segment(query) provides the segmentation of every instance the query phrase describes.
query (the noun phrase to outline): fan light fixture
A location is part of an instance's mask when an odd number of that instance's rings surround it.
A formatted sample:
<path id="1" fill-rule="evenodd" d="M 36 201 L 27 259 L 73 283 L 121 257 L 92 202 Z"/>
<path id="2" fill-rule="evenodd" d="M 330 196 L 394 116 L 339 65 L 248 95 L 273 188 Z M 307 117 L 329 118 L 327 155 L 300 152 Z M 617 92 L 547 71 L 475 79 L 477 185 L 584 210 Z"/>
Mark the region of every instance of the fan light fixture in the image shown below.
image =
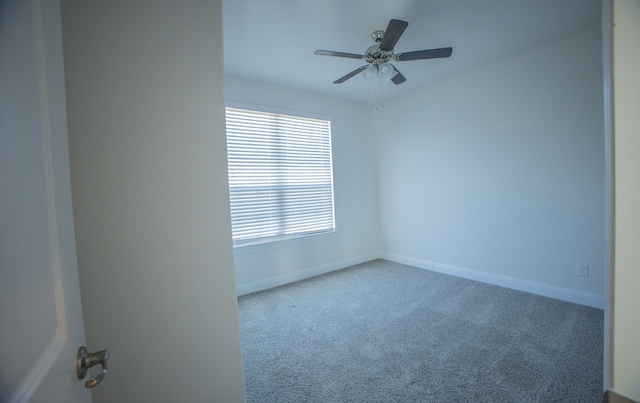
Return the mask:
<path id="1" fill-rule="evenodd" d="M 389 82 L 397 73 L 393 67 L 389 64 L 385 62 L 368 65 L 370 66 L 363 71 L 362 75 L 368 80 L 375 82 Z"/>

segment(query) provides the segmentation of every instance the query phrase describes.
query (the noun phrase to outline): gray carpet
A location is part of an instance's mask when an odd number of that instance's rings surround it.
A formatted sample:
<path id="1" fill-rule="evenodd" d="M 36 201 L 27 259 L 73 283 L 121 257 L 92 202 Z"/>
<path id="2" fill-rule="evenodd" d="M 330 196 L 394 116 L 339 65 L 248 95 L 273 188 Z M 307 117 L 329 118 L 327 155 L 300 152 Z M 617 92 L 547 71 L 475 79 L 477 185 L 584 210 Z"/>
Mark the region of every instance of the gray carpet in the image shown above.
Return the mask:
<path id="1" fill-rule="evenodd" d="M 596 309 L 381 260 L 375 260 L 311 279 L 240 297 L 239 311 L 248 402 L 598 402 L 602 400 L 603 358 L 603 310 Z"/>

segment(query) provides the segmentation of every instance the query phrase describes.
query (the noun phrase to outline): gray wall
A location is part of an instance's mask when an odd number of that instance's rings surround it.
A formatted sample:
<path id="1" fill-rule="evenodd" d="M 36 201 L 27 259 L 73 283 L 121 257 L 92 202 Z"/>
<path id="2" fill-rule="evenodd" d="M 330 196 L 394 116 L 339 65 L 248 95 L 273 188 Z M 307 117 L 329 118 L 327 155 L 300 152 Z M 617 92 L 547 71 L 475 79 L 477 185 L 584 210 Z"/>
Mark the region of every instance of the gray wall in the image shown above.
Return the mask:
<path id="1" fill-rule="evenodd" d="M 157 0 L 150 4 L 125 0 L 91 2 L 70 0 L 62 2 L 62 13 L 70 155 L 77 253 L 88 350 L 109 349 L 109 375 L 93 392 L 94 402 L 245 402 L 231 241 L 224 121 L 221 2 L 208 0 L 183 2 Z"/>
<path id="2" fill-rule="evenodd" d="M 604 141 L 601 33 L 599 24 L 456 76 L 386 103 L 382 114 L 377 115 L 376 132 L 381 248 L 385 257 L 429 268 L 598 306 L 604 307 Z M 589 264 L 589 277 L 577 277 L 576 263 Z"/>

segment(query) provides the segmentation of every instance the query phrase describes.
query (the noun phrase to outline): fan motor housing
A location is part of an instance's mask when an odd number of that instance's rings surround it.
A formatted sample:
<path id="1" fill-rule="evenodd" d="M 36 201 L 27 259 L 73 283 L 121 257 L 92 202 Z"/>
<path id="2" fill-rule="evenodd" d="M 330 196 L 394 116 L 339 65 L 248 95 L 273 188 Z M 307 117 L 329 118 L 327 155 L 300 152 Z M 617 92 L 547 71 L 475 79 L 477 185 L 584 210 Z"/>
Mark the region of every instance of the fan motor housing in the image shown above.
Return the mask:
<path id="1" fill-rule="evenodd" d="M 372 63 L 377 64 L 394 60 L 394 56 L 393 51 L 386 52 L 379 49 L 379 43 L 377 43 L 367 48 L 367 49 L 364 53 L 364 58 L 368 63 Z"/>

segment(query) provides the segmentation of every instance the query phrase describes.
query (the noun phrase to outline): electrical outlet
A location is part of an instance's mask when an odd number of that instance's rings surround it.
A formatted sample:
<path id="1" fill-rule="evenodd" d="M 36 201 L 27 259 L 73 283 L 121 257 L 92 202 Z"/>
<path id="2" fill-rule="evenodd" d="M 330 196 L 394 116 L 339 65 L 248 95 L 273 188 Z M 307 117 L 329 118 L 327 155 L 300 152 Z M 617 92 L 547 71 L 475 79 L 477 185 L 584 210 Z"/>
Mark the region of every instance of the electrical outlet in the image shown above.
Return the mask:
<path id="1" fill-rule="evenodd" d="M 577 263 L 577 275 L 579 276 L 588 277 L 588 265 L 579 263 L 578 265 Z"/>

